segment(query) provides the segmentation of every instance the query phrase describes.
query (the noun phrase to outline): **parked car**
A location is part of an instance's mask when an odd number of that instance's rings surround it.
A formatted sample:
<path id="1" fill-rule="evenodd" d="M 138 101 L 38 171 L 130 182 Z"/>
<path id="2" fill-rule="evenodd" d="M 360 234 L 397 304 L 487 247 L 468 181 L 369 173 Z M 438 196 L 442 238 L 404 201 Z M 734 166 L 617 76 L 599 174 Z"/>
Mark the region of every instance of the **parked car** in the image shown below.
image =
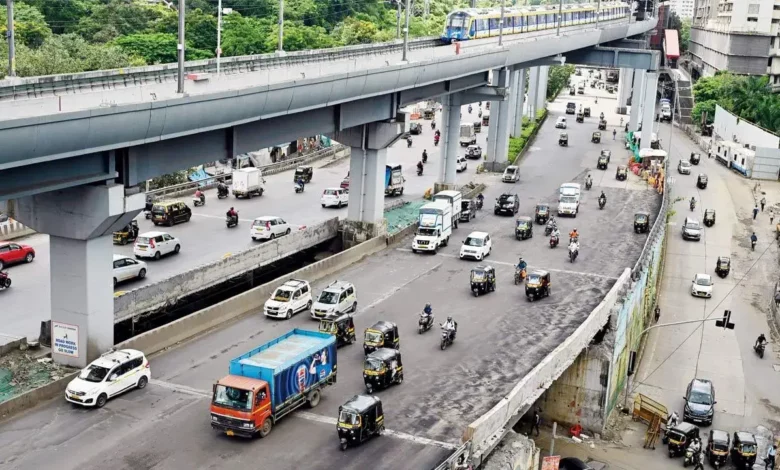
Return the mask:
<path id="1" fill-rule="evenodd" d="M 320 294 L 317 300 L 313 305 L 311 309 L 311 317 L 318 320 L 330 315 L 339 315 L 344 313 L 355 312 L 357 308 L 357 299 L 355 286 L 349 282 L 336 280 L 326 287 Z"/>
<path id="2" fill-rule="evenodd" d="M 683 397 L 685 401 L 683 420 L 686 421 L 699 422 L 708 425 L 712 424 L 714 416 L 715 395 L 714 386 L 710 380 L 694 378 L 687 387 L 686 395 Z"/>
<path id="3" fill-rule="evenodd" d="M 113 256 L 113 285 L 115 286 L 119 283 L 133 279 L 143 279 L 146 275 L 147 271 L 147 267 L 146 263 L 123 255 L 115 254 Z"/>
<path id="4" fill-rule="evenodd" d="M 160 259 L 160 257 L 171 253 L 178 254 L 181 248 L 181 244 L 180 240 L 165 232 L 152 231 L 144 233 L 138 236 L 133 247 L 133 254 L 138 259 L 146 257 L 149 258 Z"/>
<path id="5" fill-rule="evenodd" d="M 492 241 L 489 233 L 476 231 L 469 234 L 462 244 L 459 255 L 460 259 L 471 258 L 480 261 L 490 254 L 492 249 Z"/>
<path id="6" fill-rule="evenodd" d="M 149 362 L 142 352 L 130 349 L 112 350 L 104 354 L 86 367 L 66 386 L 65 397 L 67 401 L 77 405 L 101 408 L 106 404 L 107 400 L 134 388 L 144 389 L 151 377 L 151 371 Z"/>
<path id="7" fill-rule="evenodd" d="M 291 229 L 288 223 L 282 218 L 274 216 L 264 216 L 262 217 L 258 217 L 254 220 L 250 229 L 250 235 L 253 240 L 265 239 L 272 240 L 280 236 L 288 235 L 291 233 Z"/>
<path id="8" fill-rule="evenodd" d="M 35 251 L 31 246 L 10 242 L 0 242 L 0 270 L 7 266 L 23 262 L 28 263 L 32 262 L 35 256 Z"/>
<path id="9" fill-rule="evenodd" d="M 328 207 L 332 207 L 334 206 L 338 208 L 348 204 L 348 198 L 349 190 L 344 188 L 326 188 L 323 192 L 321 199 L 321 204 L 323 208 Z"/>
<path id="10" fill-rule="evenodd" d="M 313 303 L 310 285 L 306 280 L 291 279 L 276 289 L 269 299 L 264 303 L 264 314 L 269 317 L 290 319 L 293 315 L 302 311 L 311 309 Z"/>

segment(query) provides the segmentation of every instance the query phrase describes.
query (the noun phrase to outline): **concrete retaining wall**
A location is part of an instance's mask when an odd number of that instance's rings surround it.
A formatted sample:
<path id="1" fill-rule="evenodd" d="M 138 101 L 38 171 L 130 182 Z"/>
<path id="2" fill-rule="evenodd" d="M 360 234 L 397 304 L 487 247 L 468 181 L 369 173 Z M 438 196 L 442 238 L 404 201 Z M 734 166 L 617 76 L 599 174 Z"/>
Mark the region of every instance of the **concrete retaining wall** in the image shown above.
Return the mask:
<path id="1" fill-rule="evenodd" d="M 225 281 L 231 278 L 334 238 L 338 233 L 338 217 L 259 245 L 243 252 L 234 254 L 216 262 L 204 265 L 176 275 L 159 282 L 143 286 L 115 297 L 114 302 L 115 323 L 125 320 L 138 314 L 172 304 L 181 298 Z"/>
<path id="2" fill-rule="evenodd" d="M 63 393 L 66 386 L 76 375 L 78 371 L 69 374 L 59 379 L 18 396 L 4 402 L 0 403 L 0 419 L 4 419 L 16 413 L 26 410 L 35 406 L 41 402 L 51 399 Z"/>
<path id="3" fill-rule="evenodd" d="M 10 219 L 6 222 L 0 223 L 0 239 L 5 241 L 23 237 L 36 233 L 34 230 L 25 226 L 19 222 L 12 219 Z"/>
<path id="4" fill-rule="evenodd" d="M 386 237 L 377 237 L 361 244 L 257 287 L 193 314 L 120 343 L 115 347 L 138 349 L 149 355 L 157 352 L 242 316 L 258 312 L 276 287 L 290 278 L 304 278 L 312 282 L 344 268 L 386 247 Z"/>

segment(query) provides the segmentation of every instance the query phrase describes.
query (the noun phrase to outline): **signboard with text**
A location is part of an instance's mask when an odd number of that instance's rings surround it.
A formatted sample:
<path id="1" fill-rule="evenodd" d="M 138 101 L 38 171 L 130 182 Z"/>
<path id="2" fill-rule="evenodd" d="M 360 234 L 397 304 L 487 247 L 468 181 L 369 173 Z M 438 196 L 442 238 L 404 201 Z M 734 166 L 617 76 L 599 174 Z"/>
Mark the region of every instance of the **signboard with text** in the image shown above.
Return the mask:
<path id="1" fill-rule="evenodd" d="M 544 456 L 543 459 L 542 466 L 541 470 L 559 470 L 559 466 L 561 457 L 559 456 Z"/>
<path id="2" fill-rule="evenodd" d="M 78 358 L 79 356 L 78 344 L 79 340 L 79 327 L 75 325 L 71 325 L 66 323 L 52 321 L 51 325 L 52 349 L 53 353 L 71 357 Z"/>

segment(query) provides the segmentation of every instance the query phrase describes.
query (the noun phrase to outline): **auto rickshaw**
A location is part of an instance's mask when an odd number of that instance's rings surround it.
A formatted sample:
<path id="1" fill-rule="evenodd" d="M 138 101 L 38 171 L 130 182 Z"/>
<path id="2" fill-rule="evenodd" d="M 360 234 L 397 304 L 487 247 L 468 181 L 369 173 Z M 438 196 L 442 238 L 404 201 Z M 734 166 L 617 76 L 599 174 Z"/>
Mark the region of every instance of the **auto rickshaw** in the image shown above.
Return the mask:
<path id="1" fill-rule="evenodd" d="M 599 130 L 606 130 L 607 126 L 607 121 L 602 119 L 603 120 L 600 120 L 598 127 Z"/>
<path id="2" fill-rule="evenodd" d="M 524 240 L 533 237 L 533 222 L 531 218 L 525 216 L 521 216 L 516 219 L 515 235 L 517 240 Z"/>
<path id="3" fill-rule="evenodd" d="M 606 170 L 608 166 L 608 162 L 609 162 L 608 158 L 603 156 L 600 156 L 597 163 L 597 169 Z"/>
<path id="4" fill-rule="evenodd" d="M 356 339 L 354 320 L 350 314 L 344 314 L 340 315 L 329 315 L 320 320 L 319 327 L 320 332 L 331 334 L 335 336 L 337 347 L 340 347 L 344 345 L 351 345 Z"/>
<path id="5" fill-rule="evenodd" d="M 469 145 L 467 149 L 466 157 L 469 158 L 475 158 L 477 159 L 482 158 L 482 150 L 480 146 L 478 145 Z"/>
<path id="6" fill-rule="evenodd" d="M 559 135 L 559 140 L 558 142 L 560 146 L 568 146 L 568 134 L 564 132 L 561 132 Z"/>
<path id="7" fill-rule="evenodd" d="M 735 432 L 733 436 L 733 445 L 731 449 L 731 455 L 732 463 L 738 468 L 752 469 L 757 457 L 757 442 L 755 437 L 752 433 L 741 431 L 739 432 Z"/>
<path id="8" fill-rule="evenodd" d="M 303 180 L 303 182 L 307 184 L 310 183 L 313 177 L 313 167 L 309 166 L 300 166 L 296 168 L 294 176 L 294 182 L 297 182 L 301 177 Z"/>
<path id="9" fill-rule="evenodd" d="M 545 204 L 537 204 L 535 210 L 535 221 L 538 223 L 543 225 L 546 224 L 549 219 L 550 213 L 549 205 Z"/>
<path id="10" fill-rule="evenodd" d="M 481 133 L 481 130 L 482 124 L 481 120 L 478 120 L 473 122 L 473 126 L 475 134 L 476 133 Z"/>
<path id="11" fill-rule="evenodd" d="M 423 118 L 426 120 L 430 120 L 434 119 L 435 115 L 435 110 L 431 107 L 429 107 L 424 109 L 423 114 Z"/>
<path id="12" fill-rule="evenodd" d="M 698 153 L 692 152 L 689 159 L 690 163 L 694 165 L 698 165 L 700 162 L 700 154 Z"/>
<path id="13" fill-rule="evenodd" d="M 400 352 L 398 350 L 385 348 L 380 348 L 365 357 L 364 363 L 363 376 L 367 392 L 371 394 L 375 391 L 386 388 L 393 384 L 401 384 L 403 381 L 403 369 Z"/>
<path id="14" fill-rule="evenodd" d="M 576 118 L 576 122 L 581 123 L 585 122 L 584 121 L 584 115 L 582 112 L 578 112 Z"/>
<path id="15" fill-rule="evenodd" d="M 634 229 L 635 233 L 646 233 L 649 229 L 649 214 L 646 212 L 636 212 L 634 218 Z"/>
<path id="16" fill-rule="evenodd" d="M 113 243 L 116 244 L 125 245 L 130 242 L 134 242 L 137 238 L 139 233 L 139 229 L 138 224 L 136 220 L 131 220 L 128 224 L 119 231 L 113 232 Z"/>
<path id="17" fill-rule="evenodd" d="M 697 187 L 700 189 L 704 189 L 707 187 L 708 179 L 707 175 L 702 173 L 698 175 L 697 182 Z"/>
<path id="18" fill-rule="evenodd" d="M 337 425 L 337 430 L 340 441 L 340 447 L 343 452 L 350 445 L 359 445 L 374 436 L 379 436 L 385 430 L 382 403 L 379 397 L 361 394 L 353 397 L 343 405 L 339 407 L 339 415 Z"/>
<path id="19" fill-rule="evenodd" d="M 688 446 L 693 440 L 695 438 L 699 438 L 699 428 L 692 424 L 685 422 L 681 422 L 669 430 L 667 434 L 668 438 L 668 454 L 671 459 L 679 455 L 683 455 Z"/>
<path id="20" fill-rule="evenodd" d="M 624 181 L 627 179 L 627 175 L 628 171 L 626 165 L 620 165 L 617 167 L 616 174 L 616 179 L 620 181 Z"/>
<path id="21" fill-rule="evenodd" d="M 594 143 L 600 143 L 601 141 L 601 132 L 594 132 L 592 133 L 591 142 Z"/>
<path id="22" fill-rule="evenodd" d="M 720 466 L 725 466 L 730 448 L 730 437 L 727 432 L 713 429 L 714 430 L 710 430 L 708 442 L 706 450 L 706 457 L 710 464 L 717 469 Z"/>
<path id="23" fill-rule="evenodd" d="M 530 273 L 526 278 L 525 293 L 527 298 L 531 301 L 545 297 L 549 297 L 550 293 L 551 276 L 549 272 L 542 270 L 537 270 Z"/>
<path id="24" fill-rule="evenodd" d="M 495 271 L 493 267 L 488 265 L 479 265 L 471 270 L 470 277 L 470 283 L 471 289 L 475 297 L 495 290 L 496 286 L 496 282 Z"/>
<path id="25" fill-rule="evenodd" d="M 603 149 L 600 152 L 600 156 L 605 157 L 606 157 L 608 163 L 611 159 L 611 150 Z"/>
<path id="26" fill-rule="evenodd" d="M 583 113 L 585 117 L 590 117 L 591 115 L 591 111 L 590 107 L 587 107 L 583 108 Z"/>
<path id="27" fill-rule="evenodd" d="M 386 321 L 379 321 L 365 330 L 364 337 L 364 353 L 367 355 L 380 348 L 387 348 L 400 349 L 399 334 L 397 325 L 395 323 Z"/>
<path id="28" fill-rule="evenodd" d="M 706 209 L 704 213 L 703 222 L 705 226 L 710 227 L 714 225 L 715 223 L 716 218 L 716 214 L 714 209 Z"/>
<path id="29" fill-rule="evenodd" d="M 570 87 L 569 90 L 569 94 L 570 96 L 574 96 L 576 93 L 575 89 L 574 87 Z"/>
<path id="30" fill-rule="evenodd" d="M 729 257 L 719 256 L 717 260 L 715 269 L 716 273 L 719 277 L 724 278 L 729 274 L 731 261 Z"/>

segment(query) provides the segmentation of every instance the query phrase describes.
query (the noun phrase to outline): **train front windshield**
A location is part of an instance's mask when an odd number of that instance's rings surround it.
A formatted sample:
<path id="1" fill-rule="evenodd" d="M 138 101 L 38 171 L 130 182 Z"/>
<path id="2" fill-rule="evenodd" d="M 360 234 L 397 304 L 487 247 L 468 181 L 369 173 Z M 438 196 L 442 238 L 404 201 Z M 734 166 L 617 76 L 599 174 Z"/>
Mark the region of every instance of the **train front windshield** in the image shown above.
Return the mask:
<path id="1" fill-rule="evenodd" d="M 449 17 L 446 25 L 445 36 L 452 39 L 459 39 L 468 37 L 468 33 L 466 29 L 467 25 L 466 24 L 467 16 L 463 13 L 452 13 Z"/>

